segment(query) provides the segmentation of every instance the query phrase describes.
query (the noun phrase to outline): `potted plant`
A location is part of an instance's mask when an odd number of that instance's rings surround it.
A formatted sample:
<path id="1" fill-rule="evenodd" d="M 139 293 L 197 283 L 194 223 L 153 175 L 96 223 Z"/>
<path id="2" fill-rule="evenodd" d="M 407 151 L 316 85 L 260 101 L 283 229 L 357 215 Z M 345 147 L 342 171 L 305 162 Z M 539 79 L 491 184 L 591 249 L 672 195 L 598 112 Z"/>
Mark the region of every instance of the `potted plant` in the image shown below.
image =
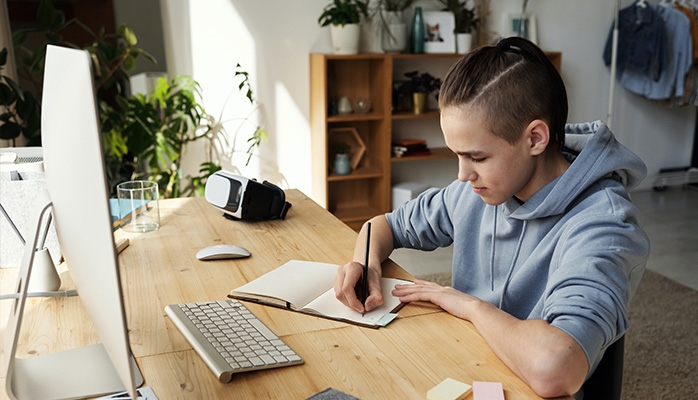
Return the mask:
<path id="1" fill-rule="evenodd" d="M 100 104 L 102 124 L 109 179 L 112 184 L 125 180 L 150 180 L 158 183 L 161 197 L 168 198 L 196 195 L 202 196 L 208 176 L 221 169 L 218 159 L 214 161 L 215 142 L 227 137 L 224 125 L 227 121 L 221 121 L 206 113 L 201 104 L 202 95 L 198 82 L 189 76 L 181 75 L 170 80 L 160 77 L 153 92 L 149 94 L 136 94 L 126 99 L 126 103 L 116 110 L 104 103 Z M 180 167 L 186 146 L 197 140 L 208 140 L 210 149 L 204 162 L 200 165 L 199 176 L 182 176 Z M 243 80 L 237 87 L 254 105 L 253 93 L 249 84 L 248 75 L 238 63 L 235 76 L 242 76 Z M 253 150 L 266 138 L 266 133 L 260 126 L 254 126 L 254 132 L 248 140 L 248 164 Z M 247 117 L 241 122 L 248 123 Z"/>
<path id="2" fill-rule="evenodd" d="M 436 92 L 440 89 L 442 82 L 440 78 L 435 77 L 427 72 L 421 73 L 418 71 L 413 71 L 404 74 L 409 80 L 402 82 L 397 89 L 397 96 L 406 95 L 410 96 L 412 101 L 412 109 L 415 114 L 420 114 L 426 111 L 429 95 Z"/>
<path id="3" fill-rule="evenodd" d="M 317 21 L 321 27 L 330 26 L 330 30 L 333 50 L 333 54 L 357 54 L 359 49 L 360 29 L 361 16 L 368 17 L 368 0 L 364 1 L 360 0 L 332 0 L 332 2 L 326 6 Z"/>
<path id="4" fill-rule="evenodd" d="M 386 52 L 403 52 L 407 46 L 407 41 L 408 33 L 407 26 L 404 22 L 402 13 L 417 0 L 377 0 L 370 11 L 369 19 L 375 24 L 379 26 L 381 37 L 381 43 L 382 49 Z"/>
<path id="5" fill-rule="evenodd" d="M 445 10 L 450 11 L 454 14 L 455 20 L 455 27 L 454 31 L 456 38 L 457 53 L 465 53 L 469 51 L 472 45 L 472 40 L 473 34 L 476 30 L 479 24 L 480 20 L 477 16 L 474 8 L 470 8 L 467 6 L 468 0 L 438 0 L 445 8 Z"/>
<path id="6" fill-rule="evenodd" d="M 118 182 L 137 179 L 158 181 L 162 197 L 176 197 L 203 193 L 207 176 L 222 168 L 213 159 L 213 151 L 208 152 L 206 160 L 200 165 L 200 176 L 181 176 L 180 166 L 182 152 L 186 144 L 199 139 L 208 140 L 212 149 L 216 141 L 227 141 L 224 126 L 228 121 L 221 121 L 207 114 L 201 105 L 201 94 L 198 84 L 191 77 L 183 76 L 158 82 L 155 92 L 148 95 L 128 95 L 129 71 L 134 70 L 138 55 L 155 62 L 154 58 L 138 47 L 136 35 L 125 25 L 119 26 L 117 33 L 107 33 L 101 28 L 96 34 L 77 19 L 66 21 L 63 13 L 53 7 L 51 0 L 41 0 L 37 18 L 40 23 L 38 27 L 13 32 L 16 53 L 23 55 L 18 60 L 18 73 L 26 86 L 32 86 L 33 90 L 22 90 L 18 84 L 0 73 L 0 93 L 4 104 L 0 104 L 0 133 L 3 139 L 13 139 L 21 134 L 31 137 L 29 144 L 40 145 L 40 103 L 46 43 L 70 47 L 76 47 L 63 38 L 62 31 L 71 24 L 81 27 L 95 39 L 85 47 L 93 61 L 96 91 L 108 179 L 112 192 Z M 243 77 L 237 88 L 254 105 L 254 100 L 247 73 L 238 65 L 234 74 L 235 78 Z M 249 140 L 248 156 L 266 137 L 266 133 L 260 126 L 255 126 Z M 32 47 L 24 44 L 29 31 L 44 35 L 44 42 Z M 17 127 L 16 113 L 26 126 Z M 4 61 L 4 52 L 0 52 L 0 61 Z M 241 123 L 236 129 L 235 134 L 243 128 Z"/>

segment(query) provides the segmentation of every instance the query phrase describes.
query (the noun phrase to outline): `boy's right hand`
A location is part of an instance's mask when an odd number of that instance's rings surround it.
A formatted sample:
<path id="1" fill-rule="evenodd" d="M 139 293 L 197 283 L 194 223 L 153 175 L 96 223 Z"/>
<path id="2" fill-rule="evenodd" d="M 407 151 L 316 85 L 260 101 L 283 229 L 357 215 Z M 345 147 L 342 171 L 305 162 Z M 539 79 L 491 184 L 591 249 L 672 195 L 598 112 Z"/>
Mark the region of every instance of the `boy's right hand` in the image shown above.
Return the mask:
<path id="1" fill-rule="evenodd" d="M 383 303 L 381 284 L 381 273 L 371 268 L 368 268 L 368 276 L 369 280 L 368 284 L 369 294 L 366 299 L 365 308 L 357 296 L 361 289 L 360 287 L 363 270 L 363 264 L 353 261 L 339 267 L 334 282 L 334 286 L 336 298 L 345 305 L 361 313 L 368 312 L 379 306 Z"/>

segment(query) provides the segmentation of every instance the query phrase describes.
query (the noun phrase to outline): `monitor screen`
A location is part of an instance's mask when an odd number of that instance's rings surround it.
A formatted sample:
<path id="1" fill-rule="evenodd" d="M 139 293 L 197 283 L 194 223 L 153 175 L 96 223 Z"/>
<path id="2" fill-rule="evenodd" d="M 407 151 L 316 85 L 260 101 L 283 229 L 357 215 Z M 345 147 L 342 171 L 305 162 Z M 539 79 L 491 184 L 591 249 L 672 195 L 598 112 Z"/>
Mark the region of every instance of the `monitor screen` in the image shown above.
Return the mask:
<path id="1" fill-rule="evenodd" d="M 142 378 L 131 353 L 123 301 L 117 254 L 114 243 L 104 160 L 90 54 L 85 51 L 48 45 L 47 49 L 42 100 L 42 142 L 47 191 L 60 248 L 81 300 L 101 340 L 101 344 L 62 352 L 21 359 L 14 359 L 14 347 L 5 385 L 11 397 L 28 398 L 40 398 L 48 392 L 50 398 L 69 398 L 86 397 L 126 390 L 133 395 Z M 48 367 L 51 372 L 47 376 L 44 372 Z M 19 316 L 17 325 L 22 324 Z"/>

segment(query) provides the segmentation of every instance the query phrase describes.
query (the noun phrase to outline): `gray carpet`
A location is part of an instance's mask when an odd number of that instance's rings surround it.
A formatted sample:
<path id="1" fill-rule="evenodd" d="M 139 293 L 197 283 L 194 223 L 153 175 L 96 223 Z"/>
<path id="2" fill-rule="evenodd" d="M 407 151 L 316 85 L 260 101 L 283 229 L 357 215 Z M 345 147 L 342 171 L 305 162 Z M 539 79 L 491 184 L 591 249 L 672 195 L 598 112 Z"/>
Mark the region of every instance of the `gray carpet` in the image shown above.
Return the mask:
<path id="1" fill-rule="evenodd" d="M 622 396 L 622 400 L 683 400 L 698 399 L 698 292 L 648 270 L 644 276 L 629 309 L 631 327 L 626 337 Z M 419 277 L 445 285 L 450 285 L 450 274 L 433 274 Z"/>

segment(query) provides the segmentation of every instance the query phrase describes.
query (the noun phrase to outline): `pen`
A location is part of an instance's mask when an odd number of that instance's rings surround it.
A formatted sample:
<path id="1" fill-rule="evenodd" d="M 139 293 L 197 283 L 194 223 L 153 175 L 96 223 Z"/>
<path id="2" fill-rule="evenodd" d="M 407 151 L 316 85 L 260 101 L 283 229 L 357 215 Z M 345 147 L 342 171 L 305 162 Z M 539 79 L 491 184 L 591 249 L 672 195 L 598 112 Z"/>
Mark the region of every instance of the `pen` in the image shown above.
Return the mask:
<path id="1" fill-rule="evenodd" d="M 371 222 L 367 223 L 366 243 L 365 262 L 363 266 L 362 280 L 361 301 L 364 308 L 364 312 L 362 312 L 362 317 L 365 313 L 365 303 L 368 296 L 368 268 L 370 248 Z"/>

